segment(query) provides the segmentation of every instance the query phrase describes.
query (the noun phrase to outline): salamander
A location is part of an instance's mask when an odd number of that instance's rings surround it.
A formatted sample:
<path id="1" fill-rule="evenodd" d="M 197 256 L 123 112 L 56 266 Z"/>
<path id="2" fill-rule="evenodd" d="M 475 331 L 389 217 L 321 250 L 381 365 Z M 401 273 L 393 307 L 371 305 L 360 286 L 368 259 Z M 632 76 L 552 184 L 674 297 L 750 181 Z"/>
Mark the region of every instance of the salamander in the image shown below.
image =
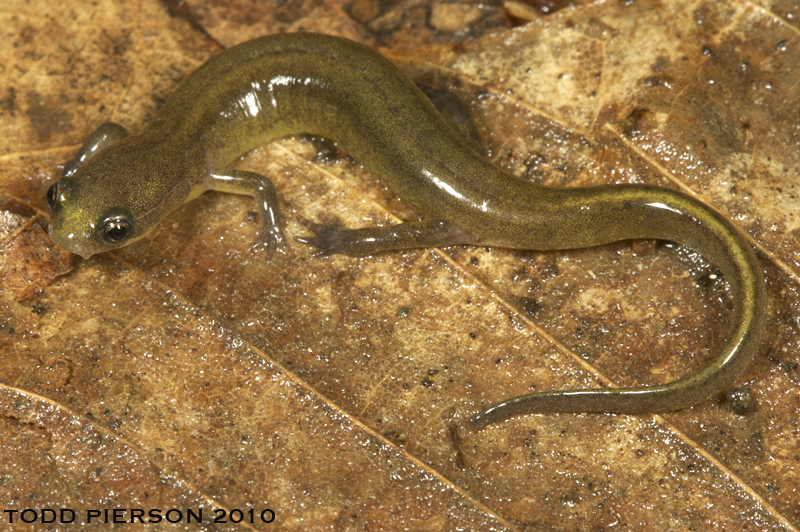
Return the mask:
<path id="1" fill-rule="evenodd" d="M 474 430 L 515 415 L 537 412 L 601 412 L 634 413 L 664 412 L 687 408 L 724 391 L 754 358 L 764 326 L 765 284 L 761 267 L 749 242 L 729 220 L 701 202 L 679 191 L 647 185 L 611 185 L 564 189 L 531 183 L 500 169 L 480 154 L 454 123 L 441 115 L 420 89 L 385 58 L 369 48 L 344 38 L 304 33 L 262 37 L 231 48 L 214 57 L 186 78 L 162 106 L 155 119 L 134 136 L 117 124 L 105 123 L 91 136 L 45 196 L 52 213 L 49 233 L 55 244 L 86 258 L 144 238 L 170 211 L 210 190 L 249 195 L 255 199 L 261 222 L 257 243 L 270 255 L 285 242 L 275 188 L 269 179 L 257 173 L 229 168 L 238 157 L 254 147 L 289 134 L 308 133 L 333 139 L 422 216 L 420 220 L 387 226 L 351 229 L 309 223 L 314 235 L 300 240 L 326 253 L 369 255 L 388 250 L 464 244 L 531 250 L 557 250 L 595 246 L 628 239 L 663 239 L 685 244 L 715 262 L 731 285 L 736 323 L 719 354 L 705 369 L 667 384 L 639 387 L 549 391 L 516 397 L 488 408 L 470 419 L 468 423 Z"/>

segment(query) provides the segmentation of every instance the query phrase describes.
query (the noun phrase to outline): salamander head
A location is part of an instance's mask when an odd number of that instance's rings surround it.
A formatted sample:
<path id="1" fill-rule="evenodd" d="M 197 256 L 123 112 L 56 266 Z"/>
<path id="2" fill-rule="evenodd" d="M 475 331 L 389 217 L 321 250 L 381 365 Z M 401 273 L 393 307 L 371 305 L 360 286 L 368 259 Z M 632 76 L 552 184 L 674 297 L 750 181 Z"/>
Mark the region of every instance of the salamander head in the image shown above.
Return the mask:
<path id="1" fill-rule="evenodd" d="M 74 177 L 65 177 L 50 187 L 45 196 L 51 211 L 49 231 L 50 238 L 59 246 L 85 258 L 126 245 L 137 239 L 137 225 L 133 214 L 121 203 L 116 203 L 102 197 L 103 190 L 93 190 L 82 181 L 83 169 L 77 171 Z"/>
<path id="2" fill-rule="evenodd" d="M 58 246 L 85 258 L 130 244 L 143 237 L 169 212 L 186 201 L 190 188 L 172 166 L 163 164 L 164 156 L 156 149 L 144 149 L 132 136 L 123 141 L 107 148 L 78 168 L 73 174 L 63 177 L 48 190 L 46 199 L 51 211 L 49 235 Z"/>

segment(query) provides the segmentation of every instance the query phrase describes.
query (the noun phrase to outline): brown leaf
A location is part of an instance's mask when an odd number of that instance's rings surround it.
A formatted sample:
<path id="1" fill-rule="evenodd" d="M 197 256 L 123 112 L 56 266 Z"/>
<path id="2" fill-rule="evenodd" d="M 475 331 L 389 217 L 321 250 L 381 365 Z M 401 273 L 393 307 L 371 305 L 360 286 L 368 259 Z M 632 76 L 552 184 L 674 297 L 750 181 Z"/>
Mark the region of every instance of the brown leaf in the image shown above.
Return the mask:
<path id="1" fill-rule="evenodd" d="M 72 254 L 58 248 L 50 240 L 37 217 L 38 212 L 26 204 L 14 199 L 8 199 L 0 204 L 0 282 L 9 292 L 14 301 L 19 301 L 42 290 L 56 277 L 68 273 L 72 268 Z"/>
<path id="2" fill-rule="evenodd" d="M 318 258 L 292 238 L 308 233 L 294 218 L 336 217 L 351 227 L 388 223 L 414 215 L 353 161 L 317 162 L 312 144 L 291 137 L 257 149 L 238 164 L 274 178 L 283 206 L 289 245 L 270 262 L 249 250 L 258 223 L 249 199 L 209 193 L 171 214 L 150 237 L 118 252 L 76 261 L 75 270 L 45 288 L 35 302 L 16 302 L 10 289 L 0 291 L 0 407 L 3 423 L 0 495 L 9 509 L 71 508 L 85 522 L 87 510 L 123 509 L 181 509 L 185 529 L 212 529 L 213 508 L 224 510 L 232 530 L 596 530 L 600 529 L 795 530 L 800 526 L 797 486 L 800 343 L 795 185 L 798 177 L 797 14 L 791 7 L 718 2 L 625 2 L 568 8 L 518 29 L 505 29 L 508 19 L 500 8 L 477 4 L 258 2 L 189 3 L 200 24 L 225 46 L 277 31 L 329 31 L 375 45 L 414 77 L 455 91 L 470 103 L 495 163 L 536 182 L 566 186 L 639 181 L 681 189 L 719 209 L 747 232 L 762 256 L 772 298 L 764 349 L 737 384 L 750 386 L 759 406 L 741 417 L 715 399 L 668 416 L 542 415 L 520 417 L 473 434 L 462 429 L 465 418 L 495 401 L 532 390 L 667 382 L 705 366 L 726 336 L 731 317 L 728 287 L 713 266 L 687 248 L 660 242 L 653 253 L 635 254 L 629 243 L 553 254 L 464 247 L 387 254 L 366 258 Z M 136 132 L 177 84 L 215 51 L 207 39 L 155 1 L 10 4 L 0 42 L 1 193 L 45 213 L 44 193 L 55 178 L 54 164 L 69 159 L 87 134 L 105 120 L 117 120 Z M 186 523 L 187 509 L 202 509 L 205 523 Z M 260 511 L 274 510 L 275 523 L 261 523 Z"/>

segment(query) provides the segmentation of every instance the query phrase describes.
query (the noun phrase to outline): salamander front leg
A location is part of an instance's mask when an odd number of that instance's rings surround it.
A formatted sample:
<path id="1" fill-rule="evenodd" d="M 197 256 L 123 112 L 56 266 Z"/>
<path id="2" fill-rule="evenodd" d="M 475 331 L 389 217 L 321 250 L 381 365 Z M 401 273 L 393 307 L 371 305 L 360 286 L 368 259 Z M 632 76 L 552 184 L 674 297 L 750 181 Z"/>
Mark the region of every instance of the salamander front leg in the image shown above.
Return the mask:
<path id="1" fill-rule="evenodd" d="M 266 246 L 267 260 L 271 259 L 276 249 L 285 243 L 276 192 L 273 183 L 266 177 L 258 173 L 241 170 L 227 170 L 215 173 L 211 177 L 210 189 L 229 193 L 253 196 L 261 219 L 261 226 L 258 236 L 251 249 L 262 246 Z"/>
<path id="2" fill-rule="evenodd" d="M 339 224 L 328 222 L 321 225 L 301 219 L 300 222 L 316 234 L 312 237 L 297 238 L 298 241 L 318 248 L 318 255 L 341 254 L 353 256 L 366 256 L 389 250 L 420 248 L 476 243 L 471 235 L 451 223 L 438 220 L 427 220 L 403 223 L 389 226 L 354 229 L 343 228 Z"/>
<path id="3" fill-rule="evenodd" d="M 98 153 L 109 146 L 115 144 L 129 135 L 128 131 L 121 125 L 111 122 L 106 122 L 99 126 L 87 139 L 78 151 L 74 158 L 61 165 L 63 177 L 69 177 L 79 168 Z"/>

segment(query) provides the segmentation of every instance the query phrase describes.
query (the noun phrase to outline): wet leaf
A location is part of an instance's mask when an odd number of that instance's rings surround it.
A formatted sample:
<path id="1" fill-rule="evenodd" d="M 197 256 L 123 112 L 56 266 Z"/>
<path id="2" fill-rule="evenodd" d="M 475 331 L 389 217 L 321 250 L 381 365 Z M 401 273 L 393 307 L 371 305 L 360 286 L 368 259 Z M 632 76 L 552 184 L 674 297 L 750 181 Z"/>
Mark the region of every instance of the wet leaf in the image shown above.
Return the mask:
<path id="1" fill-rule="evenodd" d="M 237 164 L 274 178 L 282 202 L 289 245 L 270 262 L 249 249 L 259 222 L 249 199 L 210 193 L 176 211 L 148 238 L 118 252 L 75 262 L 74 268 L 22 301 L 4 278 L 0 322 L 1 478 L 4 509 L 72 508 L 84 522 L 87 510 L 123 509 L 181 509 L 184 529 L 210 529 L 214 509 L 243 512 L 243 523 L 223 525 L 236 530 L 534 530 L 661 529 L 792 530 L 800 526 L 797 486 L 800 360 L 796 186 L 800 169 L 797 6 L 706 2 L 629 2 L 571 7 L 512 30 L 503 8 L 469 3 L 434 4 L 358 1 L 350 4 L 231 2 L 187 4 L 201 26 L 225 46 L 277 31 L 328 31 L 382 47 L 381 51 L 417 80 L 456 92 L 470 105 L 495 163 L 533 181 L 560 186 L 640 182 L 676 188 L 696 196 L 728 216 L 752 238 L 770 282 L 768 329 L 761 353 L 736 384 L 752 390 L 756 411 L 738 415 L 716 398 L 667 416 L 527 415 L 472 434 L 462 428 L 467 417 L 497 400 L 534 390 L 666 382 L 704 367 L 719 347 L 731 324 L 731 295 L 715 267 L 686 247 L 660 242 L 651 250 L 625 242 L 594 249 L 547 253 L 466 247 L 385 254 L 369 258 L 319 257 L 293 239 L 308 232 L 295 218 L 335 218 L 352 227 L 396 222 L 415 215 L 353 160 L 316 158 L 314 144 L 294 137 L 259 148 Z M 67 5 L 14 2 L 3 8 L 0 52 L 0 194 L 32 210 L 4 235 L 46 214 L 45 191 L 56 178 L 55 165 L 68 159 L 96 125 L 112 119 L 137 132 L 186 74 L 217 52 L 214 43 L 157 2 L 100 2 Z M 186 523 L 187 509 L 204 510 L 204 524 Z M 258 520 L 265 507 L 275 511 L 274 524 Z"/>

